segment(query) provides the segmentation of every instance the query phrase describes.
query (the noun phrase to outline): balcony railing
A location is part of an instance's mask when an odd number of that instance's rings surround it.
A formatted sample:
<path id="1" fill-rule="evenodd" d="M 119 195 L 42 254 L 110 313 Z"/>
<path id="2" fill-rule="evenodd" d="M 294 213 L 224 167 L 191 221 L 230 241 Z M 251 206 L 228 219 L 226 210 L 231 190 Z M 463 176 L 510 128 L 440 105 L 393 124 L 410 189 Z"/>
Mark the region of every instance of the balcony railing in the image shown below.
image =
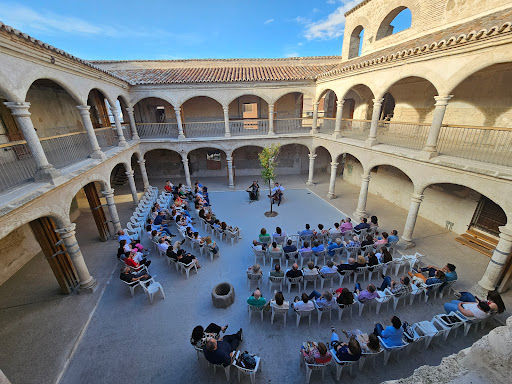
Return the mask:
<path id="1" fill-rule="evenodd" d="M 274 132 L 277 134 L 283 134 L 304 133 L 308 133 L 311 131 L 312 123 L 312 118 L 292 118 L 288 119 L 274 119 Z"/>
<path id="2" fill-rule="evenodd" d="M 131 140 L 132 138 L 132 133 L 130 125 L 128 123 L 124 123 L 121 125 L 122 127 L 123 134 L 126 140 Z"/>
<path id="3" fill-rule="evenodd" d="M 19 141 L 2 144 L 0 146 L 0 192 L 22 184 L 29 181 L 34 177 L 36 166 L 35 161 L 25 141 Z"/>
<path id="4" fill-rule="evenodd" d="M 429 132 L 430 124 L 420 123 L 415 123 L 380 121 L 377 130 L 377 141 L 384 144 L 417 150 L 420 150 L 424 148 Z"/>
<path id="5" fill-rule="evenodd" d="M 234 120 L 230 121 L 230 131 L 232 136 L 239 136 L 260 135 L 264 135 L 268 134 L 268 127 L 269 119 L 263 119 L 259 120 L 257 119 L 246 119 L 242 120 Z"/>
<path id="6" fill-rule="evenodd" d="M 363 140 L 367 139 L 369 135 L 371 123 L 371 120 L 362 120 L 346 119 L 342 119 L 341 124 L 341 136 L 345 137 Z"/>
<path id="7" fill-rule="evenodd" d="M 50 137 L 40 139 L 41 144 L 49 163 L 58 169 L 86 159 L 92 153 L 92 148 L 86 132 L 80 132 L 72 133 Z"/>
<path id="8" fill-rule="evenodd" d="M 442 127 L 440 133 L 438 141 L 438 153 L 446 155 L 489 163 L 508 166 L 512 166 L 512 128 L 483 127 L 446 125 Z"/>
<path id="9" fill-rule="evenodd" d="M 103 150 L 111 148 L 117 146 L 119 141 L 117 133 L 115 128 L 109 127 L 104 128 L 99 128 L 94 130 L 96 135 L 99 146 Z"/>
<path id="10" fill-rule="evenodd" d="M 178 127 L 177 123 L 137 123 L 137 129 L 140 139 L 165 138 L 178 138 Z"/>
<path id="11" fill-rule="evenodd" d="M 319 119 L 318 118 L 319 133 L 331 134 L 334 132 L 336 119 L 334 118 L 327 118 L 323 117 L 325 118 Z"/>
<path id="12" fill-rule="evenodd" d="M 223 137 L 225 134 L 225 125 L 224 121 L 214 121 L 212 122 L 194 122 L 184 123 L 183 126 L 185 137 L 189 138 L 206 137 Z"/>

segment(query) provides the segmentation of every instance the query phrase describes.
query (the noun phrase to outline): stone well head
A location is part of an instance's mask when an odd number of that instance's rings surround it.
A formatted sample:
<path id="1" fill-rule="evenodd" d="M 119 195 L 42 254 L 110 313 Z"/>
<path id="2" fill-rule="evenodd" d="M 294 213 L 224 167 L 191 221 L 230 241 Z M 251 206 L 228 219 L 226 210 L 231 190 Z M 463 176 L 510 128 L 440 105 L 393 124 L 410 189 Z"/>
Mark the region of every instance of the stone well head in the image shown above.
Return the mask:
<path id="1" fill-rule="evenodd" d="M 211 294 L 212 298 L 213 305 L 218 308 L 226 308 L 233 304 L 235 299 L 235 293 L 234 288 L 229 282 L 223 282 L 216 285 L 213 289 Z"/>

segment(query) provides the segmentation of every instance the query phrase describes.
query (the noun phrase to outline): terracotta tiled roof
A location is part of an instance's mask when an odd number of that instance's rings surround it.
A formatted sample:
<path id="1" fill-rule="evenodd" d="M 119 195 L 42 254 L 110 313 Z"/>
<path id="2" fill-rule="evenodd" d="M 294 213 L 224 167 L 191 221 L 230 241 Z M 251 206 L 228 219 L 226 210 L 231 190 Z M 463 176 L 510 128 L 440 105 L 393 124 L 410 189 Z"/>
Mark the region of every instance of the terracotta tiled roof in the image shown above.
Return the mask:
<path id="1" fill-rule="evenodd" d="M 30 43 L 53 52 L 57 54 L 78 62 L 82 64 L 95 69 L 102 72 L 119 79 L 125 81 L 125 80 L 113 74 L 108 71 L 97 66 L 88 61 L 79 58 L 68 53 L 49 44 L 43 42 L 29 35 L 11 27 L 7 25 L 0 21 L 0 31 L 17 36 L 25 40 Z"/>
<path id="2" fill-rule="evenodd" d="M 402 60 L 443 50 L 485 39 L 494 36 L 512 32 L 512 9 L 506 10 L 494 13 L 445 29 L 399 44 L 394 45 L 369 54 L 340 63 L 333 69 L 325 73 L 318 75 L 318 78 L 324 78 L 362 68 L 395 61 Z"/>
<path id="3" fill-rule="evenodd" d="M 278 65 L 256 66 L 242 66 L 204 67 L 182 68 L 150 69 L 110 69 L 109 71 L 115 75 L 124 79 L 133 84 L 161 84 L 184 83 L 214 83 L 237 82 L 276 81 L 287 81 L 315 79 L 318 74 L 327 72 L 335 68 L 337 64 L 329 64 L 327 65 L 310 65 L 292 66 Z"/>

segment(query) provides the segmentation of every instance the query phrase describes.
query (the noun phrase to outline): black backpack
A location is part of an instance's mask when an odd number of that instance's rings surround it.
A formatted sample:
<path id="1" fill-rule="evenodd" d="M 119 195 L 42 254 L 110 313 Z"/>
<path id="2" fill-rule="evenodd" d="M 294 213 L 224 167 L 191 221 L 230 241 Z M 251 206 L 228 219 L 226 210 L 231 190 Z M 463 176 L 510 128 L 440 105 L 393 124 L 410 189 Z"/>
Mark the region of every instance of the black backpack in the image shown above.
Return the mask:
<path id="1" fill-rule="evenodd" d="M 404 322 L 402 326 L 403 328 L 403 335 L 405 339 L 408 343 L 410 343 L 414 341 L 414 331 L 408 322 Z"/>
<path id="2" fill-rule="evenodd" d="M 254 356 L 255 355 L 251 355 L 246 351 L 244 351 L 241 355 L 240 359 L 239 360 L 239 365 L 243 368 L 251 370 L 255 368 L 256 366 L 256 360 Z"/>

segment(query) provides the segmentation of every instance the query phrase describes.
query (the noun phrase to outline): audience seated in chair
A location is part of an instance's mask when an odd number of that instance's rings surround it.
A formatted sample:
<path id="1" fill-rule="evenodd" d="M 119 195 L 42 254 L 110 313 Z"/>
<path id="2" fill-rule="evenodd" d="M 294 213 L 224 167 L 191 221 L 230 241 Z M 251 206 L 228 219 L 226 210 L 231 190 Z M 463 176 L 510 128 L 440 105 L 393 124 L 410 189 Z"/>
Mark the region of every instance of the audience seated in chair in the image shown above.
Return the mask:
<path id="1" fill-rule="evenodd" d="M 187 265 L 193 262 L 194 262 L 197 268 L 201 268 L 201 266 L 197 258 L 189 253 L 187 253 L 182 249 L 180 249 L 176 252 L 177 256 L 177 261 Z"/>
<path id="2" fill-rule="evenodd" d="M 135 239 L 131 236 L 126 234 L 123 230 L 119 230 L 121 231 L 118 231 L 118 241 L 120 242 L 123 240 L 125 240 L 127 244 L 131 246 L 132 248 L 136 247 L 138 248 L 140 252 L 142 252 L 143 248 L 141 244 L 140 243 L 140 239 Z"/>
<path id="3" fill-rule="evenodd" d="M 314 290 L 309 296 L 310 300 L 314 298 L 315 298 L 316 304 L 319 308 L 332 307 L 336 304 L 336 300 L 333 296 L 331 292 L 326 290 L 321 295 L 318 291 Z"/>
<path id="4" fill-rule="evenodd" d="M 387 245 L 388 241 L 388 233 L 386 232 L 382 232 L 382 237 L 378 237 L 374 244 L 374 246 L 381 245 Z"/>
<path id="5" fill-rule="evenodd" d="M 274 241 L 271 245 L 269 249 L 270 251 L 275 252 L 282 252 L 283 250 L 282 246 Z"/>
<path id="6" fill-rule="evenodd" d="M 346 219 L 342 219 L 340 223 L 340 227 L 341 233 L 344 233 L 353 230 L 353 226 L 351 222 L 351 218 L 347 217 Z"/>
<path id="7" fill-rule="evenodd" d="M 249 267 L 248 266 L 247 272 L 254 275 L 262 275 L 262 272 L 259 264 L 255 264 Z"/>
<path id="8" fill-rule="evenodd" d="M 191 336 L 190 341 L 192 345 L 198 348 L 203 349 L 209 339 L 212 338 L 219 340 L 221 336 L 221 332 L 225 333 L 229 325 L 222 327 L 214 323 L 210 323 L 206 329 L 199 325 L 194 328 Z"/>
<path id="9" fill-rule="evenodd" d="M 474 317 L 480 319 L 484 319 L 489 316 L 491 311 L 490 307 L 486 301 L 477 301 L 463 302 L 459 300 L 453 300 L 452 302 L 444 304 L 444 308 L 447 314 L 458 311 L 466 317 Z"/>
<path id="10" fill-rule="evenodd" d="M 344 306 L 351 305 L 354 303 L 354 296 L 352 292 L 347 288 L 338 288 L 335 292 L 335 296 L 337 304 L 341 307 L 343 308 Z"/>
<path id="11" fill-rule="evenodd" d="M 328 364 L 332 358 L 331 354 L 328 349 L 324 343 L 320 342 L 317 346 L 313 346 L 309 347 L 309 342 L 307 348 L 302 347 L 301 351 L 303 355 L 304 361 L 309 364 Z"/>
<path id="12" fill-rule="evenodd" d="M 381 262 L 383 263 L 387 263 L 393 260 L 391 253 L 385 248 L 382 251 Z"/>
<path id="13" fill-rule="evenodd" d="M 278 264 L 276 264 L 274 268 L 274 270 L 270 271 L 270 276 L 277 277 L 282 277 L 284 276 L 284 272 L 281 269 L 280 265 Z"/>
<path id="14" fill-rule="evenodd" d="M 356 260 L 353 258 L 349 258 L 347 264 L 341 264 L 337 266 L 337 270 L 341 273 L 345 271 L 355 270 L 358 266 L 356 263 Z"/>
<path id="15" fill-rule="evenodd" d="M 356 268 L 361 267 L 365 267 L 367 264 L 365 257 L 361 255 L 358 255 L 356 262 Z"/>
<path id="16" fill-rule="evenodd" d="M 139 272 L 132 273 L 130 269 L 131 268 L 127 266 L 120 268 L 120 279 L 128 283 L 131 283 L 139 281 L 143 281 L 151 279 L 151 277 L 146 270 L 143 270 Z"/>
<path id="17" fill-rule="evenodd" d="M 319 274 L 319 270 L 318 269 L 314 264 L 314 262 L 310 260 L 307 265 L 307 268 L 304 268 L 303 273 L 303 275 L 317 275 Z"/>
<path id="18" fill-rule="evenodd" d="M 151 261 L 146 259 L 147 258 L 142 258 L 141 253 L 137 253 L 137 249 L 133 249 L 124 260 L 125 264 L 129 266 L 134 268 L 138 268 L 143 265 L 147 267 L 151 264 Z"/>
<path id="19" fill-rule="evenodd" d="M 360 247 L 361 245 L 359 241 L 359 240 L 358 236 L 353 236 L 351 240 L 348 242 L 343 242 L 345 246 L 345 247 L 350 248 Z"/>
<path id="20" fill-rule="evenodd" d="M 342 238 L 336 238 L 336 240 L 334 241 L 329 241 L 327 249 L 328 253 L 331 257 L 335 255 L 335 249 L 339 248 L 343 248 L 343 243 L 341 239 Z"/>
<path id="21" fill-rule="evenodd" d="M 363 229 L 368 229 L 370 228 L 370 224 L 367 223 L 367 218 L 362 218 L 361 221 L 362 222 L 353 228 L 354 232 L 359 235 Z"/>
<path id="22" fill-rule="evenodd" d="M 299 271 L 299 267 L 297 263 L 295 263 L 292 265 L 292 269 L 288 270 L 286 273 L 286 277 L 289 278 L 293 278 L 303 276 L 303 273 L 300 269 Z"/>
<path id="23" fill-rule="evenodd" d="M 373 237 L 369 234 L 367 236 L 366 234 L 365 240 L 361 242 L 361 246 L 362 248 L 368 246 L 373 245 L 374 243 Z"/>
<path id="24" fill-rule="evenodd" d="M 388 241 L 387 246 L 389 246 L 394 243 L 397 243 L 399 240 L 398 232 L 397 230 L 393 230 L 392 229 L 391 234 L 388 238 Z"/>
<path id="25" fill-rule="evenodd" d="M 381 291 L 384 291 L 389 288 L 389 292 L 397 296 L 403 296 L 409 294 L 412 290 L 412 286 L 411 286 L 409 277 L 405 276 L 401 276 L 399 284 L 394 280 L 392 280 L 390 276 L 385 276 L 382 284 L 380 288 Z"/>
<path id="26" fill-rule="evenodd" d="M 316 252 L 321 252 L 325 250 L 324 245 L 322 244 L 318 241 L 314 241 L 313 246 L 311 249 L 313 252 L 318 253 Z"/>
<path id="27" fill-rule="evenodd" d="M 304 241 L 302 248 L 299 251 L 299 253 L 307 252 L 311 252 L 312 250 L 310 246 L 309 247 L 309 243 L 308 241 Z"/>
<path id="28" fill-rule="evenodd" d="M 288 309 L 289 307 L 289 302 L 285 301 L 283 293 L 281 291 L 277 291 L 274 298 L 270 302 L 270 306 L 275 308 L 278 309 Z"/>
<path id="29" fill-rule="evenodd" d="M 288 239 L 286 245 L 283 247 L 283 251 L 286 253 L 293 252 L 297 251 L 297 248 L 293 243 L 291 239 Z"/>
<path id="30" fill-rule="evenodd" d="M 329 229 L 329 233 L 332 234 L 340 234 L 342 233 L 340 229 L 340 224 L 336 222 L 335 224 L 334 222 L 334 227 Z"/>
<path id="31" fill-rule="evenodd" d="M 306 293 L 302 293 L 301 298 L 300 300 L 298 296 L 294 298 L 293 309 L 296 311 L 310 311 L 314 309 L 314 305 L 313 301 L 311 301 Z"/>
<path id="32" fill-rule="evenodd" d="M 273 237 L 281 237 L 286 236 L 286 232 L 285 234 L 280 227 L 276 227 L 276 229 L 273 235 Z"/>
<path id="33" fill-rule="evenodd" d="M 319 271 L 320 274 L 324 274 L 333 273 L 337 271 L 337 268 L 332 261 L 333 260 L 328 260 L 325 266 L 322 267 Z"/>
<path id="34" fill-rule="evenodd" d="M 387 346 L 400 346 L 404 344 L 402 338 L 403 333 L 402 322 L 397 316 L 393 316 L 390 320 L 391 324 L 384 329 L 382 325 L 378 322 L 375 326 L 374 333 L 376 336 L 380 336 Z"/>
<path id="35" fill-rule="evenodd" d="M 308 224 L 306 224 L 304 230 L 298 232 L 298 233 L 301 237 L 306 236 L 311 236 L 313 235 L 313 231 L 310 229 L 310 225 Z"/>
<path id="36" fill-rule="evenodd" d="M 363 303 L 368 302 L 378 297 L 379 297 L 379 295 L 377 291 L 375 286 L 373 284 L 369 284 L 365 290 L 361 290 L 361 287 L 359 283 L 357 283 L 354 291 L 357 295 L 357 298 L 359 302 Z"/>
<path id="37" fill-rule="evenodd" d="M 336 357 L 341 361 L 358 361 L 361 356 L 361 347 L 359 343 L 355 337 L 350 337 L 348 343 L 341 343 L 334 327 L 332 327 L 331 339 L 330 340 L 331 346 L 336 352 Z"/>
<path id="38" fill-rule="evenodd" d="M 506 309 L 505 305 L 501 296 L 496 290 L 492 291 L 489 291 L 485 302 L 489 305 L 491 314 L 499 314 L 503 313 Z M 455 292 L 455 295 L 458 296 L 459 300 L 465 302 L 479 302 L 480 300 L 469 292 Z"/>
<path id="39" fill-rule="evenodd" d="M 271 239 L 270 234 L 268 234 L 265 228 L 263 228 L 260 230 L 259 239 L 259 243 L 264 244 L 269 244 Z"/>
<path id="40" fill-rule="evenodd" d="M 252 306 L 259 307 L 264 307 L 266 303 L 266 299 L 261 295 L 261 291 L 257 287 L 252 296 L 251 296 L 247 299 L 247 303 Z"/>
<path id="41" fill-rule="evenodd" d="M 242 329 L 240 329 L 236 334 L 232 335 L 226 335 L 217 341 L 215 338 L 209 338 L 203 350 L 204 356 L 209 363 L 216 365 L 222 365 L 226 367 L 230 365 L 232 361 L 234 356 L 234 352 L 238 347 L 243 338 Z"/>
<path id="42" fill-rule="evenodd" d="M 381 349 L 380 343 L 378 337 L 373 333 L 367 334 L 358 329 L 353 330 L 355 331 L 351 331 L 341 330 L 349 339 L 353 337 L 356 338 L 361 348 L 361 352 L 368 354 L 374 353 L 378 353 Z"/>

